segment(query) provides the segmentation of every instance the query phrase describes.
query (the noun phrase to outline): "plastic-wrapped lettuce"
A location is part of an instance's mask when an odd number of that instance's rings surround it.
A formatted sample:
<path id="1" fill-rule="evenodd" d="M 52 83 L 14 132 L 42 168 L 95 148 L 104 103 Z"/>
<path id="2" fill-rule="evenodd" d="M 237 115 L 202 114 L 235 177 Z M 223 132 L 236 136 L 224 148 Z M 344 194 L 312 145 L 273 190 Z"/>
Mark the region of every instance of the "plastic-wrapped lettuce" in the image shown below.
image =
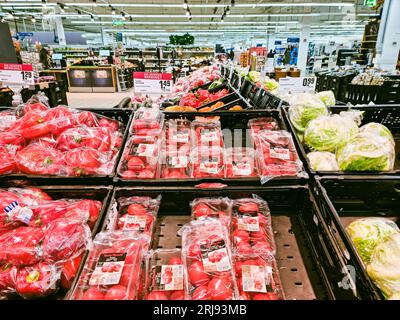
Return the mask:
<path id="1" fill-rule="evenodd" d="M 259 82 L 260 80 L 260 72 L 254 71 L 250 71 L 247 75 L 248 80 L 254 82 Z"/>
<path id="2" fill-rule="evenodd" d="M 391 145 L 395 145 L 394 139 L 389 129 L 385 126 L 381 124 L 372 122 L 365 125 L 360 128 L 360 132 L 366 132 L 379 136 L 382 140 L 387 140 L 388 144 Z"/>
<path id="3" fill-rule="evenodd" d="M 315 152 L 311 152 L 307 154 L 307 157 L 310 163 L 311 167 L 314 171 L 338 171 L 339 169 L 336 159 L 335 155 L 333 153 L 327 152 L 321 152 L 317 151 Z"/>
<path id="4" fill-rule="evenodd" d="M 321 116 L 309 122 L 304 133 L 304 140 L 305 142 L 311 150 L 322 151 L 335 152 L 338 146 L 349 140 L 354 134 L 358 133 L 359 129 L 356 123 L 352 119 L 340 117 L 339 115 L 334 115 L 330 116 Z"/>
<path id="5" fill-rule="evenodd" d="M 264 82 L 264 87 L 269 91 L 273 91 L 278 89 L 279 87 L 279 83 L 277 81 L 266 76 Z"/>
<path id="6" fill-rule="evenodd" d="M 385 138 L 369 132 L 361 132 L 351 137 L 351 138 L 346 144 L 339 146 L 339 147 L 336 153 L 337 160 L 340 170 L 345 171 L 387 171 L 393 169 L 395 158 L 395 154 L 394 143 L 393 145 Z"/>
<path id="7" fill-rule="evenodd" d="M 355 121 L 358 126 L 360 126 L 363 118 L 364 111 L 356 110 L 349 109 L 349 110 L 340 112 L 339 115 L 343 117 L 349 117 L 354 121 Z"/>
<path id="8" fill-rule="evenodd" d="M 307 93 L 297 95 L 293 95 L 290 100 L 289 114 L 289 118 L 292 124 L 298 131 L 303 132 L 305 131 L 305 129 L 310 121 L 319 117 L 320 116 L 328 114 L 328 109 L 320 99 L 313 94 Z"/>
<path id="9" fill-rule="evenodd" d="M 392 221 L 388 219 L 376 217 L 368 218 L 357 219 L 347 226 L 346 230 L 348 233 L 356 248 L 358 253 L 365 264 L 367 264 L 371 261 L 371 257 L 377 245 L 389 236 L 395 234 L 400 233 L 400 231 L 396 224 Z"/>
<path id="10" fill-rule="evenodd" d="M 370 263 L 366 269 L 368 274 L 375 284 L 382 292 L 384 296 L 390 299 L 400 299 L 400 232 L 389 236 L 382 242 L 377 245 L 371 257 Z"/>
<path id="11" fill-rule="evenodd" d="M 316 96 L 320 98 L 323 103 L 328 107 L 334 106 L 336 103 L 335 96 L 333 92 L 329 90 L 330 91 L 323 91 L 316 93 Z"/>

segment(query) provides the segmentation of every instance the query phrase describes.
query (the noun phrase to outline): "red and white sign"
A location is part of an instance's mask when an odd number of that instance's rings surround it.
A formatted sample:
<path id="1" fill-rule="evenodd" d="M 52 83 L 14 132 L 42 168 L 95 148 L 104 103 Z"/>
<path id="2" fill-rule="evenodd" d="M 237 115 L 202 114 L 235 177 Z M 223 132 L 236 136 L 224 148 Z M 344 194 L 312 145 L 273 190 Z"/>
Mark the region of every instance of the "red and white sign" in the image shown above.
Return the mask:
<path id="1" fill-rule="evenodd" d="M 133 72 L 135 93 L 170 93 L 172 89 L 172 73 L 164 73 L 142 72 Z"/>
<path id="2" fill-rule="evenodd" d="M 33 72 L 32 65 L 28 64 L 20 64 L 0 63 L 0 82 L 4 85 L 15 84 L 30 85 L 34 85 L 34 76 Z"/>

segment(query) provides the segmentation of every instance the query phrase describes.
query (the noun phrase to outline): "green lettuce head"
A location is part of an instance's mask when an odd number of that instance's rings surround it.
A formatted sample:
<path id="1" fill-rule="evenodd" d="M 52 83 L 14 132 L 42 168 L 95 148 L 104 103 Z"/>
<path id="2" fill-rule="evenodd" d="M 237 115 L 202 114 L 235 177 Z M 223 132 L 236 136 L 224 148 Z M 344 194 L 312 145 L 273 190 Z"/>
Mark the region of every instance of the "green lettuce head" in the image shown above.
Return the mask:
<path id="1" fill-rule="evenodd" d="M 289 109 L 289 118 L 292 124 L 296 129 L 297 131 L 304 132 L 307 126 L 310 121 L 319 117 L 320 116 L 328 114 L 328 110 L 321 100 L 314 95 L 306 93 L 307 94 L 303 94 L 297 95 L 291 97 L 291 101 Z"/>
<path id="2" fill-rule="evenodd" d="M 273 91 L 278 89 L 279 88 L 279 84 L 276 80 L 272 79 L 268 78 L 270 77 L 265 77 L 264 84 L 265 88 L 269 91 Z"/>
<path id="3" fill-rule="evenodd" d="M 384 138 L 383 139 L 375 134 L 365 132 L 363 133 L 359 133 L 353 136 L 346 144 L 339 146 L 336 155 L 340 170 L 345 171 L 388 171 L 393 169 L 395 157 L 394 145 L 388 142 L 388 140 Z"/>
<path id="4" fill-rule="evenodd" d="M 331 91 L 322 91 L 317 93 L 316 92 L 316 96 L 320 98 L 323 103 L 328 107 L 334 106 L 336 103 L 335 96 L 333 92 Z"/>
<path id="5" fill-rule="evenodd" d="M 368 274 L 375 284 L 382 292 L 384 296 L 390 299 L 400 299 L 400 233 L 395 233 L 389 236 L 376 246 L 371 257 L 370 263 L 367 267 L 367 272 Z"/>
<path id="6" fill-rule="evenodd" d="M 321 116 L 309 122 L 304 133 L 304 140 L 306 144 L 311 150 L 322 151 L 335 152 L 338 146 L 349 140 L 351 136 L 357 133 L 359 129 L 355 122 L 349 118 L 343 118 L 337 115 L 331 116 Z"/>
<path id="7" fill-rule="evenodd" d="M 255 83 L 260 81 L 260 72 L 254 71 L 250 71 L 247 75 L 248 80 L 254 82 L 255 82 Z"/>
<path id="8" fill-rule="evenodd" d="M 387 141 L 387 143 L 392 145 L 394 146 L 395 144 L 394 139 L 389 129 L 385 126 L 381 124 L 372 122 L 365 125 L 360 128 L 360 132 L 365 132 L 373 134 L 382 139 L 382 141 L 388 140 Z"/>
<path id="9" fill-rule="evenodd" d="M 315 152 L 311 152 L 307 154 L 307 157 L 310 163 L 311 167 L 314 171 L 339 171 L 339 168 L 334 154 L 329 152 L 321 152 L 317 151 Z"/>
<path id="10" fill-rule="evenodd" d="M 347 226 L 346 230 L 348 233 L 356 248 L 358 253 L 365 264 L 369 264 L 371 260 L 371 257 L 377 245 L 381 243 L 385 239 L 389 236 L 400 232 L 400 231 L 396 224 L 392 221 L 388 219 L 382 218 L 372 217 L 374 218 L 365 218 L 356 220 Z"/>

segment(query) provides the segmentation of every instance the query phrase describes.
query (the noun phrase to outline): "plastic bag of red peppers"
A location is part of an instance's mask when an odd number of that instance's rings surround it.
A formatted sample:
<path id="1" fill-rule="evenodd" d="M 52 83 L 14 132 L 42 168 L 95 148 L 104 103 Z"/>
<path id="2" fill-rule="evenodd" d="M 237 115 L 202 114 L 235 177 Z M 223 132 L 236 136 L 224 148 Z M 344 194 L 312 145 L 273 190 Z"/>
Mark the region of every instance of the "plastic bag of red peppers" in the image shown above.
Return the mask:
<path id="1" fill-rule="evenodd" d="M 192 221 L 183 227 L 181 231 L 182 237 L 182 255 L 184 264 L 187 270 L 187 286 L 188 298 L 194 300 L 233 300 L 238 298 L 238 293 L 233 263 L 230 246 L 230 242 L 227 228 L 217 219 L 204 218 L 199 220 Z"/>
<path id="2" fill-rule="evenodd" d="M 139 233 L 135 231 L 107 231 L 97 234 L 94 240 L 94 245 L 89 254 L 82 272 L 76 286 L 69 294 L 68 299 L 73 300 L 135 300 L 140 298 L 141 268 L 143 257 L 147 249 L 150 239 L 148 235 Z"/>
<path id="3" fill-rule="evenodd" d="M 185 270 L 181 256 L 181 249 L 159 249 L 150 251 L 146 258 L 146 265 L 145 286 L 144 299 L 149 300 L 184 300 L 187 298 L 186 285 Z"/>
<path id="4" fill-rule="evenodd" d="M 258 198 L 245 198 L 232 201 L 232 221 L 231 226 L 232 248 L 234 255 L 235 273 L 241 299 L 250 300 L 273 300 L 284 299 L 283 292 L 275 258 L 274 257 L 276 249 L 271 222 L 271 218 L 267 202 Z"/>

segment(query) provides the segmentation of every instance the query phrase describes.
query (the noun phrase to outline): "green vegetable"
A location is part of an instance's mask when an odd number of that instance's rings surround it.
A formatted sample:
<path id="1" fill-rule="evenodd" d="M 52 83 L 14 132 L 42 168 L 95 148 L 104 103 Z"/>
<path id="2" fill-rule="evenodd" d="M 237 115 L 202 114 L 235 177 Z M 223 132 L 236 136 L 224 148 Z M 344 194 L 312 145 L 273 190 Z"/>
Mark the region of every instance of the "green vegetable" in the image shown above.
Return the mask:
<path id="1" fill-rule="evenodd" d="M 215 88 L 221 85 L 222 85 L 223 81 L 223 79 L 221 78 L 216 80 L 208 87 L 208 90 L 214 89 Z"/>
<path id="2" fill-rule="evenodd" d="M 378 137 L 382 138 L 382 142 L 388 143 L 394 145 L 395 145 L 394 139 L 389 129 L 385 126 L 381 124 L 372 122 L 365 125 L 360 128 L 360 132 L 367 132 L 375 135 Z"/>
<path id="3" fill-rule="evenodd" d="M 322 115 L 328 115 L 328 108 L 324 105 L 320 99 L 311 94 L 301 94 L 292 97 L 289 109 L 289 118 L 293 126 L 300 132 L 304 132 L 306 127 L 310 121 Z"/>
<path id="4" fill-rule="evenodd" d="M 365 264 L 369 263 L 371 259 L 371 256 L 378 244 L 391 235 L 398 233 L 400 233 L 400 231 L 396 224 L 392 221 L 388 219 L 382 218 L 375 218 L 365 218 L 356 220 L 351 223 L 346 229 L 357 250 L 358 253 Z"/>
<path id="5" fill-rule="evenodd" d="M 355 135 L 346 143 L 338 148 L 336 155 L 340 170 L 345 171 L 385 171 L 392 170 L 394 165 L 395 155 L 394 145 L 388 143 L 388 139 L 383 139 L 375 134 L 365 132 L 363 133 L 359 133 Z"/>
<path id="6" fill-rule="evenodd" d="M 323 103 L 328 107 L 334 106 L 336 102 L 334 93 L 331 91 L 324 91 L 316 93 L 316 96 L 320 98 Z"/>
<path id="7" fill-rule="evenodd" d="M 254 71 L 250 71 L 247 75 L 247 79 L 250 81 L 255 82 L 259 82 L 260 80 L 260 72 Z"/>
<path id="8" fill-rule="evenodd" d="M 377 287 L 379 287 L 386 298 L 393 299 L 400 299 L 400 233 L 394 233 L 386 238 L 376 246 L 371 258 L 370 263 L 367 267 L 367 272 Z"/>
<path id="9" fill-rule="evenodd" d="M 304 141 L 312 150 L 321 151 L 335 152 L 337 147 L 347 141 L 353 135 L 357 133 L 359 129 L 355 122 L 349 118 L 343 118 L 337 115 L 331 116 L 321 116 L 309 122 L 304 133 Z"/>
<path id="10" fill-rule="evenodd" d="M 279 83 L 277 81 L 266 76 L 264 82 L 264 86 L 268 91 L 272 91 L 278 89 L 279 87 Z"/>
<path id="11" fill-rule="evenodd" d="M 322 152 L 316 151 L 318 152 L 311 152 L 307 154 L 307 157 L 310 163 L 311 167 L 314 171 L 339 171 L 339 168 L 334 154 L 329 152 Z"/>

